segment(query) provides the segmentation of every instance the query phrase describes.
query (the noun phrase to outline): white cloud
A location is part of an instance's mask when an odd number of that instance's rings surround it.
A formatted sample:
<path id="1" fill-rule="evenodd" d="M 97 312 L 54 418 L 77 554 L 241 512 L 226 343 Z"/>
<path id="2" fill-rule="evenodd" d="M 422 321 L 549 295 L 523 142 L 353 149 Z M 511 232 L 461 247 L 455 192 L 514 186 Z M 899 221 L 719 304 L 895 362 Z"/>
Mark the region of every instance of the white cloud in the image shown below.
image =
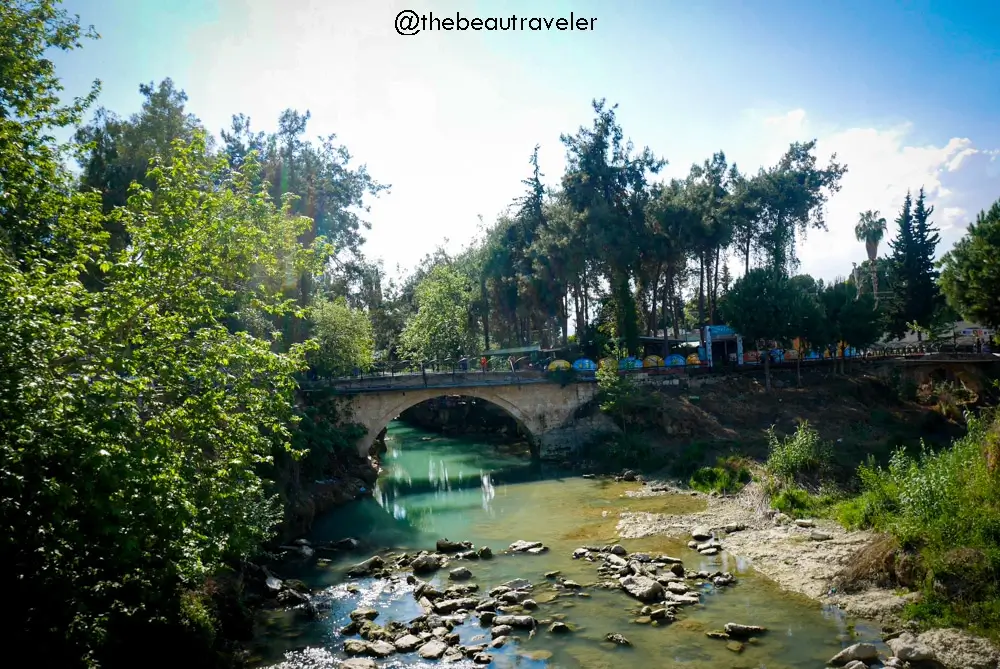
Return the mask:
<path id="1" fill-rule="evenodd" d="M 864 246 L 855 239 L 854 230 L 860 212 L 870 209 L 877 210 L 888 220 L 889 229 L 879 253 L 888 252 L 888 240 L 894 235 L 893 222 L 908 189 L 914 193 L 923 185 L 929 203 L 937 208 L 932 219 L 943 231 L 954 230 L 958 235 L 967 213 L 974 203 L 966 202 L 968 194 L 948 187 L 943 183 L 950 175 L 967 167 L 970 158 L 979 154 L 995 156 L 997 151 L 985 151 L 974 146 L 970 139 L 955 137 L 940 145 L 914 145 L 907 142 L 913 127 L 908 123 L 885 127 L 823 128 L 812 123 L 803 109 L 798 109 L 782 114 L 763 117 L 759 114 L 749 113 L 750 123 L 756 125 L 756 137 L 738 158 L 742 168 L 771 165 L 791 141 L 817 139 L 816 153 L 823 162 L 836 152 L 838 161 L 849 166 L 840 191 L 831 197 L 825 212 L 828 231 L 811 230 L 799 244 L 800 271 L 828 279 L 848 273 L 852 262 L 861 262 L 866 258 Z M 955 235 L 944 235 L 939 251 L 947 251 Z"/>
<path id="2" fill-rule="evenodd" d="M 960 207 L 944 207 L 941 211 L 940 217 L 942 222 L 939 227 L 943 230 L 949 230 L 955 227 L 955 225 L 965 222 L 967 215 L 966 209 Z"/>

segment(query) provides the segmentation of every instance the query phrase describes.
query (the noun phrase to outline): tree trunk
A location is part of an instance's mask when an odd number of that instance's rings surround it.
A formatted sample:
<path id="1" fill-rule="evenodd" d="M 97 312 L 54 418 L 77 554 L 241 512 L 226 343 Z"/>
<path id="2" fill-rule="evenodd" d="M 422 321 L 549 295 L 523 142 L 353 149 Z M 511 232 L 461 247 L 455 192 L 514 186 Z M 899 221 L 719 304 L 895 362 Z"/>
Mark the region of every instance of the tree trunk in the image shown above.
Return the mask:
<path id="1" fill-rule="evenodd" d="M 750 257 L 751 251 L 751 246 L 752 236 L 748 234 L 746 242 L 744 251 L 745 259 L 745 274 L 749 272 Z"/>
<path id="2" fill-rule="evenodd" d="M 714 263 L 714 276 L 712 284 L 711 305 L 709 315 L 710 323 L 715 325 L 715 320 L 717 308 L 719 281 L 719 258 L 721 254 L 720 249 L 716 249 Z"/>
<path id="3" fill-rule="evenodd" d="M 705 281 L 706 277 L 705 254 L 704 252 L 700 254 L 698 305 L 698 327 L 700 332 L 705 320 Z"/>
<path id="4" fill-rule="evenodd" d="M 663 342 L 663 356 L 665 360 L 669 356 L 669 351 L 668 326 L 667 328 L 666 317 L 668 306 L 668 301 L 671 301 L 671 273 L 668 267 L 666 274 L 663 290 L 662 301 L 662 311 L 664 319 Z M 676 324 L 673 325 L 676 329 Z"/>

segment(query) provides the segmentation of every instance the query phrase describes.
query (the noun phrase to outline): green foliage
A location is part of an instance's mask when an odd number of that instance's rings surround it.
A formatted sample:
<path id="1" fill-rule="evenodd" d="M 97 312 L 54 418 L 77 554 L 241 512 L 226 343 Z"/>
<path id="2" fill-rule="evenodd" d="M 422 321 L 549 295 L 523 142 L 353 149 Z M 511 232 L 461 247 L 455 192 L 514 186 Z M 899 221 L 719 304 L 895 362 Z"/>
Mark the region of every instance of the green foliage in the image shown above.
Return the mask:
<path id="1" fill-rule="evenodd" d="M 372 323 L 367 314 L 360 310 L 351 308 L 343 297 L 333 299 L 321 299 L 312 308 L 311 320 L 314 334 L 318 347 L 309 357 L 310 366 L 320 375 L 329 376 L 349 375 L 356 368 L 367 372 L 373 364 L 374 348 L 375 343 Z"/>
<path id="2" fill-rule="evenodd" d="M 792 436 L 780 438 L 771 427 L 768 431 L 769 455 L 765 465 L 766 472 L 781 481 L 790 482 L 809 477 L 816 478 L 827 472 L 833 461 L 832 446 L 821 439 L 817 431 L 809 425 L 808 421 L 803 421 Z"/>
<path id="3" fill-rule="evenodd" d="M 826 335 L 823 344 L 836 344 L 842 341 L 857 349 L 863 349 L 878 341 L 882 333 L 883 325 L 880 314 L 875 308 L 874 299 L 871 293 L 857 294 L 859 287 L 845 282 L 829 284 L 820 294 L 820 298 L 825 316 Z"/>
<path id="4" fill-rule="evenodd" d="M 779 489 L 771 498 L 771 507 L 794 518 L 822 516 L 831 511 L 839 500 L 844 496 L 835 492 L 821 492 L 815 495 L 810 493 L 804 489 L 793 485 L 789 485 Z"/>
<path id="5" fill-rule="evenodd" d="M 937 282 L 938 273 L 935 269 L 934 257 L 940 238 L 929 219 L 935 208 L 926 206 L 922 187 L 915 203 L 908 193 L 896 222 L 897 236 L 889 243 L 892 249 L 890 283 L 893 295 L 887 306 L 887 332 L 897 338 L 904 336 L 913 322 L 926 327 L 931 323 L 942 302 Z"/>
<path id="6" fill-rule="evenodd" d="M 208 159 L 203 138 L 188 146 L 175 146 L 172 162 L 150 170 L 151 189 L 134 187 L 126 207 L 113 214 L 130 236 L 131 246 L 116 255 L 102 255 L 102 207 L 97 197 L 61 187 L 48 191 L 37 213 L 62 243 L 63 256 L 51 260 L 48 239 L 0 255 L 0 457 L 4 470 L 0 482 L 6 588 L 24 615 L 23 640 L 61 662 L 100 661 L 139 623 L 179 614 L 181 586 L 196 583 L 226 562 L 251 555 L 281 515 L 257 470 L 289 442 L 295 373 L 304 367 L 305 346 L 276 354 L 271 342 L 225 326 L 230 311 L 246 306 L 279 316 L 293 307 L 278 294 L 287 268 L 306 269 L 311 255 L 295 241 L 307 221 L 276 210 L 265 192 L 253 189 L 254 160 L 238 173 Z M 106 272 L 101 292 L 87 291 L 80 282 L 85 267 L 97 264 Z M 49 170 L 68 184 L 68 176 L 55 167 Z"/>
<path id="7" fill-rule="evenodd" d="M 857 469 L 863 491 L 860 496 L 838 506 L 837 517 L 848 527 L 871 528 L 892 533 L 904 545 L 918 548 L 926 575 L 924 602 L 909 609 L 909 615 L 938 622 L 945 620 L 996 632 L 1000 627 L 1000 513 L 1000 421 L 994 411 L 982 416 L 968 418 L 969 433 L 949 447 L 934 453 L 925 448 L 918 457 L 911 457 L 902 449 L 897 450 L 885 469 L 870 461 Z"/>
<path id="8" fill-rule="evenodd" d="M 941 270 L 940 285 L 949 303 L 966 319 L 985 326 L 1000 328 L 1000 261 L 1000 199 L 986 211 L 980 212 L 975 223 L 971 223 L 966 233 L 942 259 L 940 263 Z"/>
<path id="9" fill-rule="evenodd" d="M 706 493 L 713 492 L 728 494 L 738 492 L 753 479 L 745 460 L 735 457 L 717 459 L 716 467 L 703 467 L 697 470 L 692 476 L 689 483 L 692 488 Z"/>
<path id="10" fill-rule="evenodd" d="M 417 312 L 407 323 L 401 337 L 401 348 L 407 359 L 422 361 L 454 359 L 479 353 L 481 344 L 470 326 L 469 310 L 473 295 L 468 282 L 451 267 L 438 264 L 416 287 Z"/>

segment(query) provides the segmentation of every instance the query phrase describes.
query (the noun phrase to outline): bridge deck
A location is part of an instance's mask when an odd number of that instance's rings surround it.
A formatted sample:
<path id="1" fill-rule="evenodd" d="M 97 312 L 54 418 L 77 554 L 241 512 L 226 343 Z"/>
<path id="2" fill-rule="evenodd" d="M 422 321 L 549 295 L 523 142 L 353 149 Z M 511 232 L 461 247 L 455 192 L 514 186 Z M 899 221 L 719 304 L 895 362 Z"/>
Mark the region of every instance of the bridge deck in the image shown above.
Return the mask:
<path id="1" fill-rule="evenodd" d="M 302 383 L 302 391 L 307 392 L 331 389 L 338 394 L 351 394 L 414 390 L 428 388 L 464 388 L 554 383 L 565 383 L 537 370 L 506 372 L 456 371 L 443 372 L 380 374 L 356 377 L 322 379 Z M 982 354 L 934 354 L 930 355 L 888 358 L 850 358 L 851 365 L 874 366 L 881 365 L 924 366 L 937 365 L 1000 364 L 1000 355 Z M 737 368 L 713 369 L 698 366 L 671 368 L 642 368 L 622 371 L 622 373 L 653 377 L 687 375 L 705 376 L 722 374 L 763 372 L 761 365 L 747 365 Z M 597 380 L 591 375 L 573 377 L 571 383 L 593 384 Z M 801 361 L 802 368 L 814 367 L 821 363 L 830 363 L 831 359 L 815 360 Z M 772 370 L 795 368 L 795 362 L 772 363 Z"/>

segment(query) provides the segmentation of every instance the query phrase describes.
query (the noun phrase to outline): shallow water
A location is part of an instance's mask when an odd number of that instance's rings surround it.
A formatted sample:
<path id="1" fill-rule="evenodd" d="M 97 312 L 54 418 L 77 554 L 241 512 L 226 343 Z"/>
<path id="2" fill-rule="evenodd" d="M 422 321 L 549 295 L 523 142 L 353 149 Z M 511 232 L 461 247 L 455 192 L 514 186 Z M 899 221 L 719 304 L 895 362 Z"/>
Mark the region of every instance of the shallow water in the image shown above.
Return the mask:
<path id="1" fill-rule="evenodd" d="M 405 581 L 394 583 L 371 579 L 345 580 L 345 568 L 385 549 L 414 551 L 432 550 L 438 537 L 490 546 L 496 555 L 493 560 L 457 561 L 471 570 L 482 592 L 513 578 L 527 578 L 535 584 L 536 618 L 564 620 L 575 632 L 557 637 L 540 628 L 533 639 L 523 632 L 519 641 L 490 652 L 497 668 L 685 667 L 767 669 L 821 666 L 843 647 L 858 641 L 878 641 L 877 630 L 859 622 L 855 625 L 839 611 L 782 591 L 752 571 L 748 564 L 727 554 L 707 558 L 687 549 L 686 542 L 661 537 L 621 541 L 628 550 L 666 553 L 683 559 L 686 569 L 731 571 L 740 581 L 719 591 L 707 585 L 700 605 L 680 608 L 677 622 L 659 627 L 634 622 L 642 605 L 623 592 L 584 588 L 585 596 L 557 595 L 543 576 L 551 570 L 585 585 L 598 581 L 597 564 L 570 558 L 576 546 L 614 542 L 618 514 L 625 510 L 688 514 L 703 508 L 703 502 L 683 494 L 639 499 L 624 496 L 640 484 L 590 480 L 539 467 L 488 444 L 470 439 L 444 438 L 394 422 L 389 428 L 383 474 L 372 496 L 327 514 L 317 523 L 310 538 L 317 543 L 354 535 L 373 548 L 334 560 L 284 566 L 280 576 L 300 578 L 330 600 L 330 614 L 319 621 L 308 621 L 300 611 L 267 611 L 262 622 L 255 664 L 294 667 L 334 667 L 339 661 L 344 639 L 338 632 L 353 609 L 368 605 L 380 612 L 377 622 L 406 621 L 422 613 Z M 726 648 L 726 642 L 707 638 L 704 631 L 721 628 L 727 622 L 762 625 L 770 630 L 738 654 Z M 498 555 L 516 539 L 543 541 L 551 550 L 543 555 Z M 489 633 L 472 618 L 456 630 L 464 644 L 488 643 Z M 420 661 L 411 653 L 377 661 L 380 667 L 431 667 L 441 663 Z M 616 647 L 602 640 L 608 632 L 623 633 L 634 646 Z M 446 582 L 447 568 L 431 580 Z"/>

